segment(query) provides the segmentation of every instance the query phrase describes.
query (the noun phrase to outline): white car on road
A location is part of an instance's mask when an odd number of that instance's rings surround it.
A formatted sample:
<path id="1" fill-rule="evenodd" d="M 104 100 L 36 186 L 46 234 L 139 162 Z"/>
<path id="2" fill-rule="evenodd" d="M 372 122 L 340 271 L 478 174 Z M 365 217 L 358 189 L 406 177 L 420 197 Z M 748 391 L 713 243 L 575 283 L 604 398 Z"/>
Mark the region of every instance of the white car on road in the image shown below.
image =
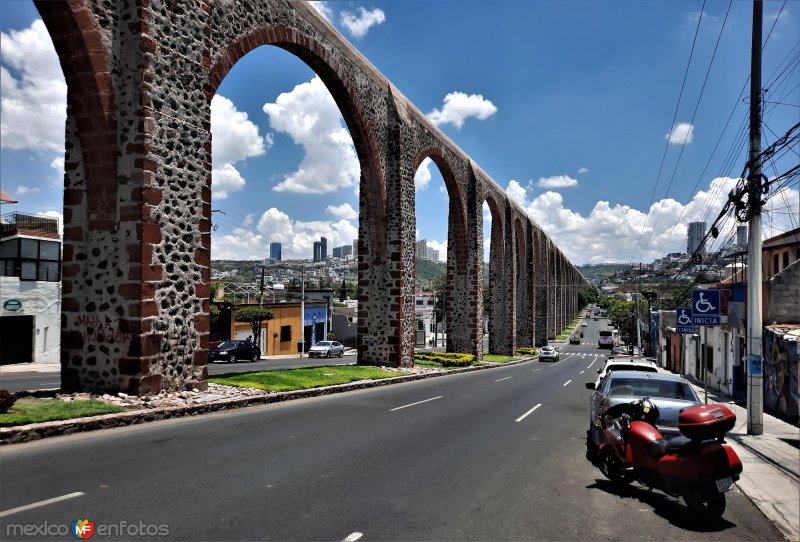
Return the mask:
<path id="1" fill-rule="evenodd" d="M 309 358 L 314 357 L 325 357 L 330 358 L 334 356 L 343 357 L 344 345 L 335 341 L 319 341 L 314 346 L 309 349 L 308 354 Z"/>
<path id="2" fill-rule="evenodd" d="M 540 351 L 539 356 L 539 361 L 550 361 L 559 362 L 559 353 L 557 349 L 552 346 L 543 346 Z"/>

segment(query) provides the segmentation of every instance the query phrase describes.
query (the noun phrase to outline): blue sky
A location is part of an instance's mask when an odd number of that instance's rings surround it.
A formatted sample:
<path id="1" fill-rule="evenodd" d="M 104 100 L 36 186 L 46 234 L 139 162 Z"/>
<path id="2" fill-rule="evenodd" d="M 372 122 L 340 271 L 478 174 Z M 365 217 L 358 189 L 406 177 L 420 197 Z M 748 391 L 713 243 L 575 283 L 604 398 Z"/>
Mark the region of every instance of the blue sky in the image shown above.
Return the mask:
<path id="1" fill-rule="evenodd" d="M 521 204 L 574 262 L 649 261 L 666 253 L 685 250 L 687 223 L 697 220 L 713 221 L 747 158 L 739 143 L 746 132 L 747 102 L 739 97 L 749 74 L 752 3 L 719 1 L 520 1 L 418 0 L 380 2 L 316 2 L 316 8 L 417 106 Z M 350 136 L 326 89 L 302 61 L 279 48 L 262 47 L 242 58 L 223 82 L 211 106 L 214 142 L 212 259 L 255 259 L 265 257 L 271 240 L 283 242 L 285 256 L 310 258 L 312 242 L 324 234 L 331 247 L 350 243 L 357 232 L 358 164 Z M 6 0 L 2 4 L 0 187 L 20 201 L 12 210 L 60 215 L 62 209 L 63 126 L 66 86 L 48 37 L 30 0 Z M 800 2 L 766 1 L 764 11 L 764 33 L 763 86 L 768 87 L 763 144 L 769 144 L 800 120 Z M 417 234 L 445 254 L 447 194 L 435 165 L 424 163 L 417 176 Z M 766 237 L 799 226 L 797 182 L 771 199 L 765 221 Z M 764 171 L 772 177 L 798 163 L 797 145 Z M 697 39 L 680 102 L 678 98 L 696 30 Z"/>

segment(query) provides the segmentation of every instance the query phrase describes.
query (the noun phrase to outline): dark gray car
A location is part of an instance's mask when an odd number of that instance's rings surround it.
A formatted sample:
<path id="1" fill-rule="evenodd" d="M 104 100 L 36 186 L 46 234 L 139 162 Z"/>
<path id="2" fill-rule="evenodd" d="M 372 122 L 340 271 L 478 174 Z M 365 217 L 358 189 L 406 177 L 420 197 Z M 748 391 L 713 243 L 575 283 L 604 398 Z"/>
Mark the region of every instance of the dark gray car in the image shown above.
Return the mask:
<path id="1" fill-rule="evenodd" d="M 697 405 L 701 403 L 688 381 L 681 376 L 637 371 L 613 371 L 601 382 L 600 387 L 593 392 L 589 402 L 590 414 L 589 419 L 592 442 L 598 446 L 601 442 L 602 431 L 593 423 L 607 409 L 618 404 L 631 402 L 648 396 L 659 409 L 658 429 L 668 440 L 679 435 L 678 422 L 679 411 L 686 407 Z M 594 389 L 595 383 L 586 383 L 587 388 Z"/>

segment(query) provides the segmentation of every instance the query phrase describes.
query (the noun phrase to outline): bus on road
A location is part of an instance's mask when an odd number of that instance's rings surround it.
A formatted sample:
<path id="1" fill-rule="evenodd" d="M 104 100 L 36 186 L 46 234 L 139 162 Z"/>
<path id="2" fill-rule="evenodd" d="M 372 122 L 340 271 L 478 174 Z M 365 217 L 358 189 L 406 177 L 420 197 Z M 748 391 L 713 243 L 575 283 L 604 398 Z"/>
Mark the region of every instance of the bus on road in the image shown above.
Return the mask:
<path id="1" fill-rule="evenodd" d="M 615 346 L 618 345 L 619 337 L 618 331 L 615 329 L 607 329 L 599 332 L 598 343 L 599 348 L 606 348 L 611 349 Z"/>

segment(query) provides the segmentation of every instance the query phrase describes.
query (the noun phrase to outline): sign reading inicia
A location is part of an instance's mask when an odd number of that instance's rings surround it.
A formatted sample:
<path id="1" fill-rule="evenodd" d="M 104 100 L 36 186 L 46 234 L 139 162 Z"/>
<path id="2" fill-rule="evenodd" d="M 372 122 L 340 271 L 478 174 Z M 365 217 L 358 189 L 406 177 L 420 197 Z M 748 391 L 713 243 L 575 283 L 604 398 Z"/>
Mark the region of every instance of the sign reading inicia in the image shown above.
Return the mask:
<path id="1" fill-rule="evenodd" d="M 721 315 L 720 309 L 721 307 L 719 290 L 694 290 L 692 293 L 692 304 L 691 308 L 692 324 L 700 326 L 716 326 L 720 325 Z"/>
<path id="2" fill-rule="evenodd" d="M 676 332 L 683 334 L 692 334 L 697 332 L 697 328 L 692 323 L 692 313 L 690 307 L 678 307 L 676 310 Z"/>
<path id="3" fill-rule="evenodd" d="M 3 306 L 4 310 L 13 312 L 21 310 L 22 306 L 22 302 L 17 299 L 9 299 L 4 302 Z"/>

